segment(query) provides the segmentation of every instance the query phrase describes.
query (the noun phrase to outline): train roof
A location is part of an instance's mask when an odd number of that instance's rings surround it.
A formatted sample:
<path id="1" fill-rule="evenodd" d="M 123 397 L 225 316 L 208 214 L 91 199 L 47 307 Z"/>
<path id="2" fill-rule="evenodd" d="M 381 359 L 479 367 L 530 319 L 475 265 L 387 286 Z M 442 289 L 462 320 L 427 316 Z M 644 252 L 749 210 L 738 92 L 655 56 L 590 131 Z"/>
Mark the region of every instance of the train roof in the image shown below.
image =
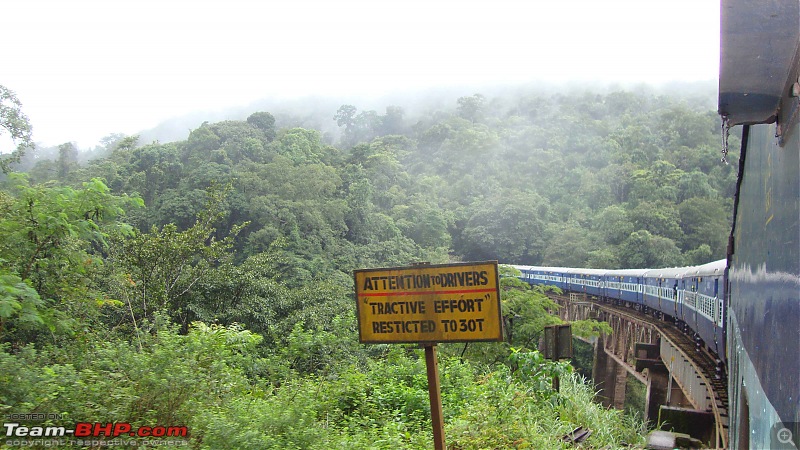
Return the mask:
<path id="1" fill-rule="evenodd" d="M 512 265 L 519 270 L 535 271 L 552 272 L 566 273 L 571 268 L 557 267 L 535 266 L 516 265 Z"/>
<path id="2" fill-rule="evenodd" d="M 565 273 L 573 274 L 590 275 L 601 276 L 605 275 L 608 271 L 607 269 L 601 269 L 579 268 L 573 268 L 569 269 L 565 269 L 568 271 Z"/>
<path id="3" fill-rule="evenodd" d="M 687 275 L 698 276 L 708 276 L 719 275 L 723 274 L 727 264 L 727 261 L 724 259 L 701 265 L 692 267 Z"/>
<path id="4" fill-rule="evenodd" d="M 514 267 L 519 270 L 547 272 L 549 273 L 572 274 L 600 275 L 604 275 L 609 270 L 603 269 L 572 268 L 562 267 L 532 266 L 527 266 L 515 265 Z"/>
<path id="5" fill-rule="evenodd" d="M 690 267 L 674 267 L 670 268 L 651 269 L 647 270 L 644 275 L 645 277 L 668 278 L 682 278 L 685 273 L 690 270 Z"/>
<path id="6" fill-rule="evenodd" d="M 605 271 L 607 276 L 635 276 L 637 277 L 642 276 L 650 269 L 616 269 L 612 270 Z"/>
<path id="7" fill-rule="evenodd" d="M 535 271 L 552 273 L 569 274 L 594 275 L 599 276 L 627 276 L 646 277 L 669 278 L 681 278 L 685 276 L 709 276 L 723 273 L 726 266 L 726 260 L 724 259 L 697 266 L 676 267 L 655 269 L 615 269 L 611 270 L 605 269 L 574 268 L 558 267 L 516 265 L 511 265 L 521 271 Z"/>

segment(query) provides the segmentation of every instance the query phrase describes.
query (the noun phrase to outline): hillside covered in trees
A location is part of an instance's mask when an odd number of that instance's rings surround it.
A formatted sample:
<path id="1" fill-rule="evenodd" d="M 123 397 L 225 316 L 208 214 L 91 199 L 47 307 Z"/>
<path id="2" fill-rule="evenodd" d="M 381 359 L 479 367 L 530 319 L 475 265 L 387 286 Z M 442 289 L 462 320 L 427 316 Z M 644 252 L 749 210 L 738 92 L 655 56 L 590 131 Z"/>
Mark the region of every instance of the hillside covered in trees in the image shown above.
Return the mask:
<path id="1" fill-rule="evenodd" d="M 300 257 L 303 268 L 318 275 L 334 267 L 345 272 L 362 264 L 406 262 L 420 257 L 426 260 L 495 259 L 509 263 L 605 268 L 658 267 L 706 262 L 723 257 L 737 167 L 734 155 L 729 165 L 720 164 L 720 119 L 710 107 L 714 95 L 688 97 L 658 94 L 642 89 L 632 92 L 553 94 L 522 93 L 491 98 L 476 94 L 405 117 L 404 106 L 387 106 L 382 113 L 344 104 L 328 118 L 291 116 L 276 118 L 266 112 L 253 113 L 245 120 L 202 124 L 186 140 L 163 144 L 138 142 L 132 137 L 110 136 L 98 153 L 109 153 L 79 168 L 77 151 L 68 142 L 56 149 L 39 149 L 39 160 L 49 151 L 52 160 L 37 161 L 34 153 L 22 164 L 36 184 L 53 179 L 70 186 L 100 176 L 114 193 L 138 194 L 148 207 L 134 217 L 141 231 L 171 223 L 184 230 L 192 224 L 209 186 L 233 186 L 221 210 L 226 220 L 215 224 L 221 231 L 249 221 L 237 239 L 236 253 L 241 258 L 263 252 L 279 238 L 284 238 L 287 252 Z M 339 125 L 339 136 L 295 125 L 327 121 Z"/>
<path id="2" fill-rule="evenodd" d="M 30 151 L 4 176 L 0 201 L 0 413 L 57 412 L 71 420 L 188 426 L 193 448 L 424 448 L 429 442 L 424 364 L 412 346 L 358 345 L 352 296 L 352 271 L 357 268 L 496 259 L 502 263 L 604 268 L 661 267 L 703 263 L 724 257 L 736 177 L 736 154 L 720 163 L 720 123 L 711 96 L 668 95 L 641 89 L 632 91 L 462 96 L 448 104 L 428 107 L 389 105 L 381 112 L 344 104 L 324 119 L 256 112 L 244 119 L 201 124 L 184 141 L 142 143 L 137 136 L 110 136 L 88 162 L 70 143 Z M 448 441 L 457 447 L 561 448 L 560 437 L 579 425 L 593 429 L 592 446 L 638 443 L 641 427 L 633 420 L 590 404 L 592 390 L 564 365 L 547 363 L 534 351 L 543 327 L 559 320 L 547 313 L 557 308 L 542 293 L 507 278 L 503 282 L 503 304 L 507 343 L 442 346 L 443 386 Z M 307 124 L 323 120 L 335 122 L 339 134 L 312 129 Z M 563 375 L 562 392 L 553 393 L 548 380 L 555 372 Z M 576 328 L 595 334 L 603 325 L 585 322 Z"/>

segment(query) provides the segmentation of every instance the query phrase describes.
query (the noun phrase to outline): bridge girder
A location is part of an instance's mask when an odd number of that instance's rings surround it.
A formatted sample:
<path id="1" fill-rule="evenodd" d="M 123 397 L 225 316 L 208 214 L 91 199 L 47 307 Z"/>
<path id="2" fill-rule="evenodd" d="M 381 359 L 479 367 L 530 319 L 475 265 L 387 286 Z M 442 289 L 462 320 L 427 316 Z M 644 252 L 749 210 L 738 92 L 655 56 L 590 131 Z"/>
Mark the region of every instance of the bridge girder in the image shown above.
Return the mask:
<path id="1" fill-rule="evenodd" d="M 610 336 L 602 335 L 595 343 L 603 349 L 602 354 L 626 370 L 619 371 L 604 360 L 598 364 L 599 352 L 595 362 L 595 369 L 614 379 L 604 379 L 604 386 L 597 386 L 613 393 L 605 402 L 608 406 L 620 407 L 624 399 L 624 378 L 631 374 L 648 387 L 648 405 L 645 412 L 649 420 L 657 420 L 661 406 L 684 408 L 687 412 L 707 414 L 713 417 L 712 429 L 709 436 L 717 447 L 725 447 L 728 435 L 727 394 L 725 380 L 711 380 L 707 362 L 702 362 L 707 355 L 698 354 L 692 339 L 684 335 L 670 323 L 663 321 L 663 316 L 654 317 L 637 311 L 638 305 L 610 303 L 581 294 L 572 293 L 568 295 L 554 295 L 550 297 L 560 305 L 559 315 L 562 320 L 569 321 L 593 319 L 611 324 L 612 332 Z"/>

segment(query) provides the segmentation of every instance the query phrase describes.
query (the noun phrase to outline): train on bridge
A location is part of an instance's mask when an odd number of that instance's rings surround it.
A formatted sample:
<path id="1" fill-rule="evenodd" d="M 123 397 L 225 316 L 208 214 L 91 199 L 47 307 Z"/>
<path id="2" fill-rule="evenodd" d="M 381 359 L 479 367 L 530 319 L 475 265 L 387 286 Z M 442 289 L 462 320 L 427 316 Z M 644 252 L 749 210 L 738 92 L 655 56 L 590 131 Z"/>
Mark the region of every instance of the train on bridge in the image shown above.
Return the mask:
<path id="1" fill-rule="evenodd" d="M 696 334 L 699 347 L 704 345 L 724 363 L 725 353 L 725 316 L 724 291 L 726 260 L 721 260 L 702 265 L 676 268 L 610 270 L 529 266 L 513 266 L 521 272 L 521 278 L 529 283 L 555 286 L 564 291 L 580 293 L 632 307 L 645 313 L 651 313 L 674 323 L 679 327 Z"/>

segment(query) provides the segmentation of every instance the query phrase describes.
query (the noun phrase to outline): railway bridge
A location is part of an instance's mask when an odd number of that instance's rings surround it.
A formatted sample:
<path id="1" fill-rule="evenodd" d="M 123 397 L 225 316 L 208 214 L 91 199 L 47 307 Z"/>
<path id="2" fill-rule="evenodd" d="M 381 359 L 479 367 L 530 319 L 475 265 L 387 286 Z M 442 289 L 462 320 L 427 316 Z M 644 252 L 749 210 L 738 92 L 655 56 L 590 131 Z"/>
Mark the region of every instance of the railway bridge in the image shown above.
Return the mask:
<path id="1" fill-rule="evenodd" d="M 729 429 L 727 383 L 723 364 L 695 340 L 689 330 L 679 328 L 658 311 L 647 311 L 645 307 L 616 300 L 575 293 L 560 295 L 550 293 L 549 296 L 561 306 L 559 313 L 562 320 L 568 321 L 592 319 L 607 322 L 614 331 L 609 335 L 603 334 L 591 342 L 594 346 L 593 378 L 599 390 L 598 396 L 604 405 L 621 409 L 623 405 L 628 377 L 634 377 L 646 386 L 645 415 L 648 421 L 663 422 L 676 431 L 686 433 L 718 448 L 726 448 Z"/>

